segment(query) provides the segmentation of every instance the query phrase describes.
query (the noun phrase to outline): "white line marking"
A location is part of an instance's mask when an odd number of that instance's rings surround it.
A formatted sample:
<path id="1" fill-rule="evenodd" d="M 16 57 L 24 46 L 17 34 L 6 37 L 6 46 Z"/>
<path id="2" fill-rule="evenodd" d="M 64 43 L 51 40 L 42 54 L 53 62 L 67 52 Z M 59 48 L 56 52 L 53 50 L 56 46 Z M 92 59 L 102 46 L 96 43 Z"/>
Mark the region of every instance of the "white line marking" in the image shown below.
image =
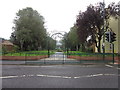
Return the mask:
<path id="1" fill-rule="evenodd" d="M 42 75 L 38 74 L 35 76 L 46 77 L 46 75 Z"/>
<path id="2" fill-rule="evenodd" d="M 64 78 L 71 78 L 73 77 L 63 76 L 61 77 Z"/>
<path id="3" fill-rule="evenodd" d="M 87 75 L 75 77 L 72 77 L 76 79 L 78 78 L 82 78 L 91 77 L 104 76 L 120 76 L 116 74 L 94 74 L 92 75 Z"/>
<path id="4" fill-rule="evenodd" d="M 104 65 L 108 67 L 112 67 L 114 66 L 108 65 Z"/>
<path id="5" fill-rule="evenodd" d="M 52 75 L 43 75 L 39 74 L 35 75 L 29 74 L 31 75 L 26 75 L 12 76 L 4 76 L 0 77 L 0 78 L 4 79 L 7 78 L 11 78 L 24 77 L 31 77 L 35 76 L 42 77 L 46 77 L 59 78 L 64 78 L 68 79 L 72 78 L 76 79 L 81 78 L 93 77 L 102 76 L 120 76 L 119 74 L 111 74 L 108 73 L 104 74 L 96 74 L 86 75 L 74 77 L 66 76 L 61 76 L 57 75 L 59 76 L 54 75 L 56 76 Z"/>
<path id="6" fill-rule="evenodd" d="M 120 68 L 116 68 L 119 69 L 120 69 Z"/>
<path id="7" fill-rule="evenodd" d="M 63 76 L 57 76 L 47 75 L 47 77 L 54 77 L 59 78 Z"/>
<path id="8" fill-rule="evenodd" d="M 80 77 L 72 77 L 76 79 Z"/>
<path id="9" fill-rule="evenodd" d="M 3 76 L 5 77 L 0 77 L 0 78 L 4 79 L 5 78 L 11 78 L 20 77 L 18 76 Z"/>
<path id="10" fill-rule="evenodd" d="M 73 77 L 64 76 L 60 76 L 48 75 L 42 75 L 38 74 L 35 76 L 46 77 L 50 77 L 63 78 L 71 78 Z"/>
<path id="11" fill-rule="evenodd" d="M 27 75 L 21 75 L 21 77 L 25 77 Z"/>
<path id="12" fill-rule="evenodd" d="M 94 74 L 96 75 L 92 75 L 95 76 L 100 76 L 104 74 Z"/>
<path id="13" fill-rule="evenodd" d="M 82 76 L 74 77 L 76 79 L 77 78 L 81 78 L 90 77 L 94 77 L 104 75 L 102 74 L 95 74 L 93 75 L 86 75 Z"/>
<path id="14" fill-rule="evenodd" d="M 105 66 L 109 67 L 113 67 L 114 66 L 108 65 L 106 64 Z M 120 68 L 116 68 L 116 69 L 120 69 Z"/>

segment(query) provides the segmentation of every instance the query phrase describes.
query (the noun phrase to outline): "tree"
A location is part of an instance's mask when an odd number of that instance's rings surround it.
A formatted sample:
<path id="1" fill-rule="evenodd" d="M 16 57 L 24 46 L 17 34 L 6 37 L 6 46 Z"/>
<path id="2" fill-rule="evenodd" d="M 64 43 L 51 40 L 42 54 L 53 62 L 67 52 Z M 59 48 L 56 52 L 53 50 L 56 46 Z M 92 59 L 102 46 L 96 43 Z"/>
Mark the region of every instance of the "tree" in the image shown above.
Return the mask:
<path id="1" fill-rule="evenodd" d="M 67 37 L 68 37 L 69 48 L 72 50 L 79 50 L 78 47 L 79 47 L 79 43 L 78 38 L 76 26 L 74 25 L 75 26 L 71 27 Z"/>
<path id="2" fill-rule="evenodd" d="M 56 47 L 56 40 L 55 40 L 52 38 L 48 36 L 48 40 L 47 45 L 48 43 L 48 47 L 50 50 L 54 50 Z"/>
<path id="3" fill-rule="evenodd" d="M 106 20 L 106 27 L 105 25 L 106 31 L 109 27 L 108 18 L 109 20 L 110 16 L 120 15 L 119 14 L 118 15 L 119 11 L 117 8 L 119 5 L 116 6 L 115 4 L 111 4 L 107 7 L 109 8 L 105 8 L 105 19 L 104 21 L 103 10 L 104 10 L 103 7 L 104 4 L 102 3 L 100 3 L 96 6 L 90 5 L 88 6 L 86 11 L 84 12 L 80 12 L 78 16 L 77 17 L 76 23 L 77 27 L 78 35 L 80 40 L 82 44 L 84 44 L 88 41 L 86 41 L 89 36 L 91 36 L 92 43 L 95 43 L 97 48 L 98 52 L 101 52 L 101 41 L 103 34 L 104 36 L 105 31 L 103 27 L 104 27 L 104 23 Z"/>
<path id="4" fill-rule="evenodd" d="M 68 50 L 69 46 L 68 35 L 68 33 L 65 33 L 63 37 L 60 42 L 61 42 L 63 50 L 65 51 Z"/>
<path id="5" fill-rule="evenodd" d="M 80 11 L 78 16 L 77 17 L 76 24 L 77 28 L 76 26 L 77 30 L 77 32 L 79 40 L 81 44 L 81 51 L 85 51 L 85 46 L 86 38 L 87 38 L 89 34 L 88 35 L 87 26 L 86 28 L 87 25 L 86 24 L 87 20 L 85 23 L 84 17 L 85 19 L 84 15 L 85 13 Z"/>
<path id="6" fill-rule="evenodd" d="M 28 8 L 23 9 L 18 11 L 18 13 L 16 13 L 16 18 L 14 20 L 15 27 L 14 25 L 13 30 L 14 30 L 13 33 L 11 35 L 11 41 L 15 44 L 19 46 L 20 50 L 24 51 L 29 50 L 38 50 L 38 48 L 41 48 L 42 49 L 45 44 L 43 43 L 45 43 L 46 35 L 46 29 L 44 27 L 44 20 L 43 16 L 40 15 L 37 11 L 32 9 L 33 8 L 26 7 Z"/>

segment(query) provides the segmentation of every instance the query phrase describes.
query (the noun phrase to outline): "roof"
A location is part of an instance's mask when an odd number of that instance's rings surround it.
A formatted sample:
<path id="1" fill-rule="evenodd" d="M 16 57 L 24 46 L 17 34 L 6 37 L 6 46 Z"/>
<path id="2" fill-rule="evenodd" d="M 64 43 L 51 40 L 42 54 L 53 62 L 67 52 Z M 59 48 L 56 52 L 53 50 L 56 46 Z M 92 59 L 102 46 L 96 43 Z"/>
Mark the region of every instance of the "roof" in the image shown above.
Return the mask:
<path id="1" fill-rule="evenodd" d="M 13 47 L 13 43 L 7 40 L 3 40 L 2 43 L 2 45 L 12 45 Z"/>

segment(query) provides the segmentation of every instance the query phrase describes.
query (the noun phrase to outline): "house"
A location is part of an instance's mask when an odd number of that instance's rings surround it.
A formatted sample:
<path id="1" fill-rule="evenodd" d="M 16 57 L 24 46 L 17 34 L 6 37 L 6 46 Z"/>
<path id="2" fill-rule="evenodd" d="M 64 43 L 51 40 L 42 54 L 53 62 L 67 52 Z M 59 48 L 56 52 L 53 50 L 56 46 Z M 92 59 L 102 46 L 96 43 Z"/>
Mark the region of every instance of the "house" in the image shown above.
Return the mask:
<path id="1" fill-rule="evenodd" d="M 116 53 L 120 53 L 120 17 L 119 17 L 116 19 L 112 17 L 111 17 L 109 21 L 110 28 L 111 28 L 114 33 L 115 31 L 116 37 L 116 41 L 112 43 L 114 43 L 114 52 Z M 108 53 L 112 53 L 112 47 L 110 43 L 105 40 L 105 45 L 104 43 L 105 47 L 105 52 Z M 103 52 L 102 48 L 103 40 L 102 38 L 101 43 L 101 51 Z M 97 48 L 95 48 L 95 52 L 97 52 Z"/>
<path id="2" fill-rule="evenodd" d="M 6 40 L 2 39 L 0 43 L 0 47 L 1 45 L 3 50 L 4 49 L 7 51 L 13 51 L 14 45 L 13 43 L 8 40 Z"/>

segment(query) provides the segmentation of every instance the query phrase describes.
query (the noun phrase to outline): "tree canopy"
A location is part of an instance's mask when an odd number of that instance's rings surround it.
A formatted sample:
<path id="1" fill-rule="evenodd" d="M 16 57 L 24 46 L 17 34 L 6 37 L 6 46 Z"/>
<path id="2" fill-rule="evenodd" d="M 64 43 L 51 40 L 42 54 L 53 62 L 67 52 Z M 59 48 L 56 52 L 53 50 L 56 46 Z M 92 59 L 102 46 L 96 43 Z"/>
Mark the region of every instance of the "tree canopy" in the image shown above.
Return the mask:
<path id="1" fill-rule="evenodd" d="M 120 6 L 119 2 L 116 6 L 114 3 L 109 4 L 108 7 L 103 9 L 104 5 L 103 3 L 100 3 L 96 6 L 90 5 L 88 6 L 86 11 L 84 12 L 80 12 L 78 16 L 77 17 L 76 22 L 77 30 L 80 42 L 83 44 L 85 44 L 87 41 L 87 39 L 90 35 L 91 37 L 92 44 L 93 43 L 95 43 L 99 53 L 100 51 L 101 53 L 101 41 L 102 37 L 107 29 L 109 28 L 109 24 L 108 19 L 111 17 L 109 16 L 113 16 L 115 17 L 119 15 L 120 11 L 119 6 L 120 8 Z M 105 26 L 105 31 L 104 29 Z"/>
<path id="2" fill-rule="evenodd" d="M 30 50 L 38 50 L 38 48 L 40 49 L 44 49 L 42 48 L 46 46 L 45 45 L 47 37 L 46 30 L 44 26 L 44 20 L 43 16 L 40 15 L 37 11 L 32 9 L 33 8 L 28 7 L 24 9 L 18 11 L 18 13 L 16 13 L 16 18 L 14 20 L 14 24 L 15 26 L 13 27 L 13 31 L 11 35 L 11 41 L 15 44 L 19 46 L 20 50 L 25 50 L 23 51 Z"/>
<path id="3" fill-rule="evenodd" d="M 74 25 L 75 26 L 71 27 L 69 32 L 67 36 L 68 47 L 72 50 L 78 50 L 79 41 L 78 38 L 76 26 Z"/>

